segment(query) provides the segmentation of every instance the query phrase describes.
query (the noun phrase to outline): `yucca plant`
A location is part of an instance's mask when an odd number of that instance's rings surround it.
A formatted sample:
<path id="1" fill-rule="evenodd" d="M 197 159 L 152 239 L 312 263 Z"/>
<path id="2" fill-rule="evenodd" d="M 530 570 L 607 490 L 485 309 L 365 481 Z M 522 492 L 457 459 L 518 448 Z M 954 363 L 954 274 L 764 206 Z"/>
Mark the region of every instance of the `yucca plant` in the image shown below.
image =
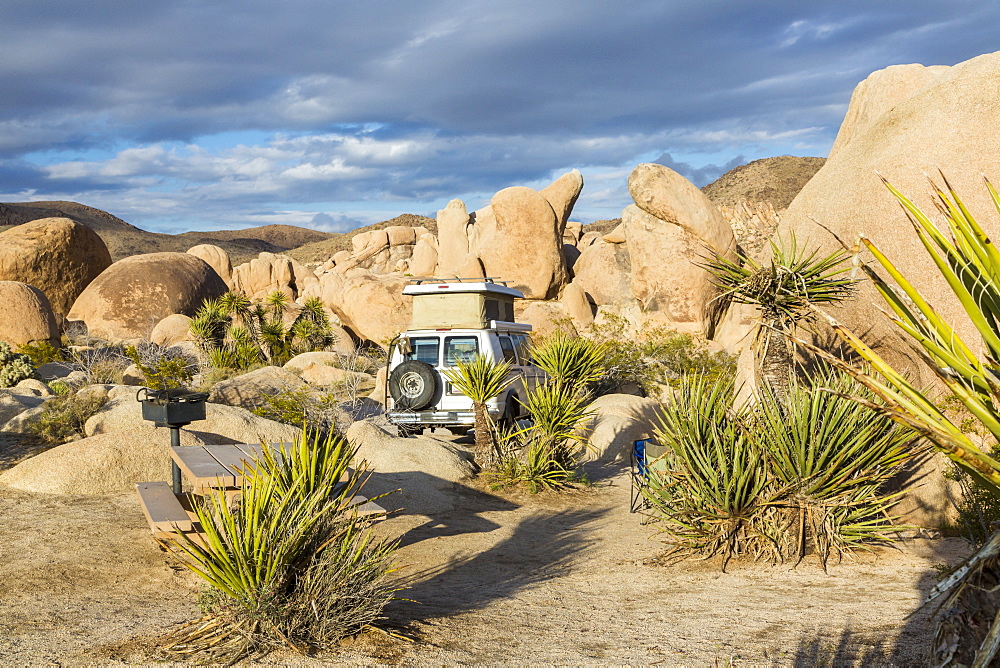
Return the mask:
<path id="1" fill-rule="evenodd" d="M 525 406 L 533 421 L 526 427 L 511 436 L 522 444 L 520 457 L 511 452 L 508 468 L 501 472 L 501 484 L 525 483 L 532 492 L 563 487 L 572 481 L 576 474 L 580 452 L 586 445 L 586 439 L 582 427 L 593 415 L 585 395 L 571 384 L 552 382 L 540 385 L 526 395 Z"/>
<path id="2" fill-rule="evenodd" d="M 679 556 L 722 556 L 723 568 L 733 555 L 774 561 L 801 560 L 811 548 L 825 570 L 830 554 L 846 554 L 875 542 L 891 541 L 899 530 L 889 513 L 898 495 L 887 495 L 881 490 L 910 453 L 905 449 L 913 434 L 844 395 L 858 389 L 848 375 L 820 372 L 811 385 L 794 381 L 784 401 L 765 389 L 757 404 L 740 412 L 733 410 L 733 384 L 696 376 L 682 377 L 674 402 L 664 407 L 656 438 L 668 451 L 657 466 L 650 467 L 648 487 L 644 491 L 662 528 L 670 537 Z"/>
<path id="3" fill-rule="evenodd" d="M 771 261 L 764 266 L 741 252 L 735 261 L 716 255 L 701 265 L 713 276 L 713 281 L 722 291 L 718 299 L 726 303 L 750 304 L 758 308 L 759 318 L 751 343 L 756 384 L 767 386 L 779 399 L 784 399 L 795 370 L 794 353 L 789 336 L 801 321 L 812 316 L 811 305 L 844 301 L 853 294 L 856 282 L 845 275 L 849 268 L 844 265 L 848 257 L 847 252 L 837 251 L 825 256 L 818 256 L 818 252 L 807 253 L 798 247 L 793 235 L 786 246 L 771 242 Z"/>
<path id="4" fill-rule="evenodd" d="M 170 635 L 165 649 L 172 653 L 188 654 L 205 650 L 234 661 L 249 653 L 286 644 L 297 650 L 324 645 L 373 623 L 395 591 L 387 583 L 395 543 L 373 540 L 366 523 L 353 512 L 354 498 L 364 482 L 364 467 L 344 481 L 354 451 L 340 437 L 311 438 L 305 430 L 288 455 L 266 454 L 245 468 L 239 503 L 233 506 L 221 490 L 194 504 L 201 530 L 200 537 L 179 536 L 168 545 L 185 565 L 209 584 L 208 615 Z"/>
<path id="5" fill-rule="evenodd" d="M 875 542 L 891 540 L 898 531 L 890 512 L 901 494 L 883 494 L 882 489 L 910 455 L 908 447 L 917 437 L 912 431 L 850 399 L 847 395 L 863 395 L 872 402 L 876 398 L 846 374 L 821 370 L 807 384 L 794 380 L 784 403 L 769 393 L 745 416 L 749 437 L 757 442 L 767 461 L 768 473 L 781 495 L 776 507 L 782 517 L 782 548 L 786 558 L 803 559 L 810 542 L 825 569 L 831 553 L 842 555 Z"/>
<path id="6" fill-rule="evenodd" d="M 759 441 L 750 438 L 739 417 L 732 412 L 733 383 L 727 379 L 712 383 L 700 376 L 683 376 L 676 389 L 674 401 L 665 406 L 655 436 L 667 450 L 660 465 L 649 469 L 649 484 L 641 490 L 658 518 L 660 527 L 674 545 L 672 552 L 680 556 L 722 557 L 723 569 L 732 557 L 769 558 L 776 561 L 781 557 L 764 513 L 778 495 L 771 489 Z"/>
<path id="7" fill-rule="evenodd" d="M 550 336 L 531 348 L 531 356 L 535 364 L 547 373 L 551 382 L 581 388 L 600 379 L 604 373 L 609 349 L 609 342 L 597 343 L 588 339 L 570 336 L 560 331 Z"/>
<path id="8" fill-rule="evenodd" d="M 973 325 L 982 343 L 982 353 L 970 346 L 905 277 L 894 262 L 866 237 L 860 239 L 895 285 L 868 267 L 863 267 L 892 311 L 890 317 L 917 345 L 923 359 L 940 381 L 982 424 L 996 444 L 1000 438 L 1000 412 L 997 408 L 1000 384 L 1000 252 L 942 174 L 944 189 L 932 183 L 936 205 L 947 229 L 946 233 L 907 197 L 882 179 L 902 206 L 922 244 Z M 1000 605 L 995 592 L 1000 579 L 1000 533 L 995 533 L 977 553 L 933 590 L 931 597 L 947 612 L 940 616 L 933 643 L 934 665 L 992 665 L 1000 643 Z M 847 328 L 826 315 L 831 326 L 878 374 L 869 374 L 830 357 L 880 397 L 882 404 L 861 401 L 920 432 L 992 495 L 1000 497 L 1000 463 L 983 450 L 935 404 L 934 398 L 913 384 Z M 985 186 L 1000 213 L 1000 198 L 996 190 L 987 179 Z"/>
<path id="9" fill-rule="evenodd" d="M 476 461 L 482 469 L 494 465 L 498 459 L 495 425 L 489 415 L 486 403 L 500 395 L 502 391 L 516 379 L 510 374 L 511 364 L 505 361 L 498 361 L 478 353 L 470 362 L 458 360 L 455 368 L 444 370 L 443 374 L 462 394 L 472 400 L 475 421 Z"/>

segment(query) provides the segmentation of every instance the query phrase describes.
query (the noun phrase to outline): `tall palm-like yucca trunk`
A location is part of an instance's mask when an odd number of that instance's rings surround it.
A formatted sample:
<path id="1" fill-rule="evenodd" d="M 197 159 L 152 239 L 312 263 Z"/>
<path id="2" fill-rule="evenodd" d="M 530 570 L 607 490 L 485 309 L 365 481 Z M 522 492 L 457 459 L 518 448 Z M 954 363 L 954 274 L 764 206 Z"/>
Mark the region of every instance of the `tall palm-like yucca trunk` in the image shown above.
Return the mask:
<path id="1" fill-rule="evenodd" d="M 751 345 L 753 349 L 756 375 L 767 387 L 779 401 L 786 402 L 795 369 L 793 348 L 788 336 L 793 332 L 783 326 L 775 319 L 761 323 Z"/>
<path id="2" fill-rule="evenodd" d="M 489 468 L 497 461 L 498 455 L 492 421 L 489 416 L 486 404 L 480 401 L 473 401 L 473 407 L 475 423 L 475 459 L 481 468 Z"/>

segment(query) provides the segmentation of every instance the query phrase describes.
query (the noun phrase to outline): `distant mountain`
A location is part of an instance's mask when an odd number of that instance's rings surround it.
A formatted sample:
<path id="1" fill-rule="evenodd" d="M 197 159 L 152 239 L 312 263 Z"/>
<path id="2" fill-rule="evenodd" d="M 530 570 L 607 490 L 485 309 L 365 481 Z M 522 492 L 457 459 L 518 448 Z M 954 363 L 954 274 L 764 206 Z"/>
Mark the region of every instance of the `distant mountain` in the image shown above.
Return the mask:
<path id="1" fill-rule="evenodd" d="M 714 182 L 701 189 L 716 206 L 736 207 L 741 201 L 760 202 L 769 202 L 777 212 L 784 211 L 802 188 L 823 165 L 826 159 L 818 157 L 779 156 L 757 160 L 730 170 Z"/>
<path id="2" fill-rule="evenodd" d="M 173 235 L 148 232 L 132 225 L 104 211 L 73 202 L 48 201 L 44 202 L 0 203 L 0 230 L 42 218 L 53 217 L 65 217 L 93 229 L 104 240 L 114 260 L 132 255 L 166 251 L 183 252 L 198 244 L 213 244 L 225 249 L 230 256 L 234 265 L 243 263 L 262 252 L 282 253 L 306 244 L 319 242 L 335 235 L 290 225 L 270 225 L 245 229 L 202 232 L 196 231 Z"/>

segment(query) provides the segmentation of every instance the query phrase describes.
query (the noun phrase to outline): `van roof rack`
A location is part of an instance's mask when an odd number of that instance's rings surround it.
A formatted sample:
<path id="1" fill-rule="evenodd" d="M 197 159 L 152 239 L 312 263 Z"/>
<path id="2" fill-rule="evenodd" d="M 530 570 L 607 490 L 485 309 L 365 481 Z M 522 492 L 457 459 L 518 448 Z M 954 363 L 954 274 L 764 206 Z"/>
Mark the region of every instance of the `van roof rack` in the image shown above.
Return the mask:
<path id="1" fill-rule="evenodd" d="M 494 283 L 506 286 L 510 280 L 502 280 L 497 277 L 484 277 L 452 278 L 441 278 L 424 277 L 411 279 L 411 284 L 418 285 L 426 282 L 439 283 L 456 283 L 473 282 L 480 283 L 484 282 L 489 283 Z"/>

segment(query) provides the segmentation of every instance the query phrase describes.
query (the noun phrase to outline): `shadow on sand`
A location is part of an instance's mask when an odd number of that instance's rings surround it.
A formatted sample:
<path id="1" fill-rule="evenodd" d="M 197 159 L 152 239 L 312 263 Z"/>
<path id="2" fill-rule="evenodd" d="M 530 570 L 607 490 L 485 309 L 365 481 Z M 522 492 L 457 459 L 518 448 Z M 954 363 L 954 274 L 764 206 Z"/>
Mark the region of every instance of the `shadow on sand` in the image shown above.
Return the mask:
<path id="1" fill-rule="evenodd" d="M 454 557 L 448 563 L 413 575 L 407 588 L 400 592 L 400 596 L 415 602 L 397 601 L 386 610 L 390 623 L 406 626 L 414 621 L 438 618 L 483 608 L 491 602 L 511 596 L 523 588 L 565 574 L 572 566 L 575 557 L 588 550 L 592 542 L 588 537 L 588 525 L 602 517 L 608 510 L 569 510 L 558 512 L 539 512 L 527 518 L 515 527 L 511 535 L 489 548 L 472 555 Z M 415 530 L 422 533 L 428 531 L 426 525 Z"/>

